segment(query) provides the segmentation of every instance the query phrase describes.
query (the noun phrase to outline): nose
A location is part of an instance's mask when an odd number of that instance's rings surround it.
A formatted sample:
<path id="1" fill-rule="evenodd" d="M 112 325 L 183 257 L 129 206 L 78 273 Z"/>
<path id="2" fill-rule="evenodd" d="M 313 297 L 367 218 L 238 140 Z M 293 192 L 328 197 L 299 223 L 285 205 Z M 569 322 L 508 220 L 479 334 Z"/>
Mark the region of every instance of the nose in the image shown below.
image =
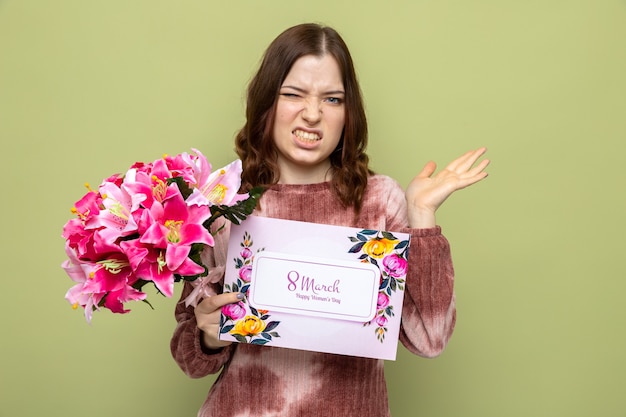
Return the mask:
<path id="1" fill-rule="evenodd" d="M 304 102 L 304 106 L 301 113 L 302 117 L 307 123 L 312 124 L 316 124 L 321 119 L 322 111 L 321 102 L 315 98 L 309 98 Z"/>

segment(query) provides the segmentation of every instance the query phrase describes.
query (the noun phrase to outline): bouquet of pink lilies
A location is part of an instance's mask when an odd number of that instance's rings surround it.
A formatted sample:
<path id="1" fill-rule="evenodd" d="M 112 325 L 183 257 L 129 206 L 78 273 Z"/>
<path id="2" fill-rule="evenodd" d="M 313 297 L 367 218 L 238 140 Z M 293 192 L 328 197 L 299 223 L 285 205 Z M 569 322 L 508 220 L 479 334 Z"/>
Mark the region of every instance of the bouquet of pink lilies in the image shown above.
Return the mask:
<path id="1" fill-rule="evenodd" d="M 114 175 L 104 180 L 97 190 L 90 190 L 71 208 L 76 217 L 68 221 L 62 230 L 68 259 L 61 265 L 75 284 L 64 296 L 74 308 L 82 307 L 89 323 L 94 311 L 105 308 L 117 313 L 127 313 L 125 302 L 137 300 L 147 302 L 147 294 L 141 290 L 145 284 L 152 283 L 160 293 L 168 297 L 173 295 L 174 283 L 183 280 L 194 281 L 209 274 L 208 268 L 201 263 L 200 255 L 204 247 L 215 245 L 210 226 L 220 217 L 237 224 L 252 213 L 263 190 L 256 188 L 245 194 L 238 194 L 241 180 L 241 161 L 237 160 L 221 169 L 211 172 L 211 165 L 202 153 L 193 149 L 194 154 L 182 153 L 173 157 L 166 156 L 151 163 L 135 162 L 124 175 Z M 188 304 L 196 304 L 199 300 L 187 300 Z M 200 297 L 203 291 L 193 291 Z"/>

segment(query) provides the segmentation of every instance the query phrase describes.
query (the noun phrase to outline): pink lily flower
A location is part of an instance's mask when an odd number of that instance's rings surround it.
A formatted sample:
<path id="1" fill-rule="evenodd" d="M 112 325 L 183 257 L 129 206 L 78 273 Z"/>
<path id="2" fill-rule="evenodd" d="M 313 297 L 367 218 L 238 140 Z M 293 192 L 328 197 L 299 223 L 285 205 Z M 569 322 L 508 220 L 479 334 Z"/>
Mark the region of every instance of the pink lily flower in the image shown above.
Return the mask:
<path id="1" fill-rule="evenodd" d="M 132 234 L 137 231 L 137 225 L 132 214 L 137 211 L 142 201 L 145 200 L 145 195 L 132 193 L 123 185 L 119 187 L 112 183 L 105 182 L 100 187 L 99 191 L 103 198 L 102 203 L 104 209 L 94 218 L 87 223 L 87 228 L 103 228 L 98 233 L 104 242 L 111 244 L 118 238 Z"/>
<path id="2" fill-rule="evenodd" d="M 142 300 L 146 298 L 146 294 L 136 290 L 131 286 L 137 279 L 132 273 L 128 259 L 121 253 L 112 254 L 106 259 L 97 262 L 79 260 L 74 249 L 66 244 L 66 252 L 69 258 L 61 265 L 71 279 L 78 283 L 67 291 L 65 298 L 76 308 L 81 305 L 85 310 L 85 316 L 88 322 L 91 322 L 93 310 L 99 310 L 99 304 L 104 299 L 104 306 L 117 313 L 125 313 L 130 310 L 124 310 L 122 303 L 133 300 Z"/>
<path id="3" fill-rule="evenodd" d="M 165 156 L 163 160 L 171 174 L 171 177 L 182 177 L 185 182 L 191 186 L 195 185 L 197 180 L 196 177 L 196 173 L 200 164 L 203 162 L 197 160 L 203 158 L 206 160 L 200 153 L 201 157 L 190 155 L 185 152 L 174 157 L 169 156 Z M 203 167 L 209 172 L 211 168 L 210 164 Z M 198 153 L 198 151 L 194 149 L 194 151 Z"/>
<path id="4" fill-rule="evenodd" d="M 113 312 L 122 314 L 129 313 L 130 309 L 124 309 L 124 302 L 143 300 L 148 296 L 146 294 L 136 289 L 129 285 L 124 285 L 123 288 L 107 293 L 104 302 L 104 306 Z"/>
<path id="5" fill-rule="evenodd" d="M 91 272 L 95 265 L 92 263 L 80 261 L 75 252 L 70 246 L 66 244 L 66 253 L 69 259 L 65 260 L 61 265 L 68 275 L 76 284 L 67 291 L 65 298 L 72 306 L 75 309 L 82 305 L 86 320 L 90 324 L 94 309 L 98 310 L 98 304 L 105 294 L 96 294 L 85 291 L 84 287 L 88 280 Z"/>
<path id="6" fill-rule="evenodd" d="M 184 257 L 188 256 L 192 243 L 202 243 L 213 246 L 214 242 L 213 237 L 201 224 L 210 217 L 211 213 L 208 207 L 199 206 L 187 207 L 181 193 L 176 193 L 162 204 L 154 204 L 149 212 L 154 221 L 143 234 L 140 239 L 141 243 L 147 243 L 159 248 L 167 249 L 166 259 L 168 268 L 175 270 L 181 263 Z M 178 189 L 175 185 L 170 185 L 171 188 Z"/>
<path id="7" fill-rule="evenodd" d="M 202 256 L 202 247 L 214 245 L 213 235 L 203 225 L 229 213 L 217 211 L 214 205 L 233 205 L 248 198 L 248 194 L 237 194 L 241 184 L 242 161 L 237 160 L 217 171 L 211 173 L 211 165 L 200 151 L 193 149 L 193 153 L 183 153 L 173 157 L 167 156 L 150 163 L 137 162 L 124 174 L 115 174 L 105 179 L 96 192 L 90 189 L 75 205 L 72 211 L 77 217 L 70 220 L 64 225 L 63 232 L 68 258 L 61 266 L 76 284 L 67 291 L 65 298 L 76 308 L 83 307 L 87 321 L 91 322 L 93 312 L 103 307 L 117 313 L 126 313 L 125 302 L 146 299 L 147 295 L 141 291 L 144 284 L 151 281 L 164 296 L 172 297 L 174 284 L 181 279 L 192 280 L 194 289 L 184 303 L 188 305 L 195 305 L 203 298 L 211 295 L 211 285 L 223 279 L 224 268 L 206 268 L 202 260 L 194 261 L 196 255 Z M 250 250 L 240 255 L 245 259 L 252 256 Z"/>
<path id="8" fill-rule="evenodd" d="M 74 219 L 70 219 L 64 226 L 62 235 L 70 247 L 77 251 L 77 258 L 84 259 L 95 260 L 99 258 L 100 254 L 94 247 L 94 230 L 86 230 L 84 223 L 79 217 Z"/>
<path id="9" fill-rule="evenodd" d="M 79 258 L 97 259 L 97 254 L 93 247 L 93 240 L 94 230 L 87 230 L 85 225 L 98 215 L 100 211 L 101 197 L 97 192 L 91 190 L 75 203 L 74 207 L 72 207 L 71 212 L 77 215 L 77 218 L 71 219 L 64 225 L 62 235 L 70 245 L 73 248 L 77 250 Z"/>
<path id="10" fill-rule="evenodd" d="M 140 162 L 136 162 L 128 169 L 133 169 L 137 171 L 138 172 L 150 173 L 152 170 L 153 163 L 152 162 L 148 163 Z"/>
<path id="11" fill-rule="evenodd" d="M 126 175 L 124 185 L 127 190 L 132 194 L 136 194 L 145 196 L 145 200 L 141 201 L 141 206 L 150 209 L 154 201 L 157 201 L 161 203 L 179 191 L 169 188 L 166 182 L 167 178 L 163 179 L 158 176 L 162 177 L 167 174 L 162 170 L 157 172 L 157 174 L 152 174 L 152 172 L 146 172 L 131 170 L 129 170 Z"/>
<path id="12" fill-rule="evenodd" d="M 121 248 L 128 257 L 131 266 L 136 276 L 143 280 L 152 282 L 161 293 L 169 297 L 173 296 L 174 276 L 172 271 L 167 268 L 164 257 L 164 250 L 141 244 L 136 238 L 135 240 L 123 241 L 120 244 Z"/>
<path id="13" fill-rule="evenodd" d="M 179 154 L 183 162 L 190 168 L 191 174 L 191 178 L 188 179 L 187 183 L 196 187 L 206 182 L 211 173 L 212 166 L 211 165 L 206 158 L 199 150 L 192 148 L 195 154 L 194 156 L 185 152 L 186 153 Z"/>
<path id="14" fill-rule="evenodd" d="M 89 274 L 89 279 L 86 283 L 84 289 L 94 293 L 107 293 L 122 290 L 128 284 L 132 284 L 137 281 L 131 270 L 129 261 L 123 253 L 119 252 L 111 255 L 103 260 L 95 262 Z"/>
<path id="15" fill-rule="evenodd" d="M 169 269 L 175 272 L 189 254 L 192 244 L 201 243 L 212 246 L 214 245 L 214 240 L 210 233 L 201 224 L 210 217 L 210 209 L 205 206 L 197 206 L 187 207 L 181 193 L 176 193 L 162 204 L 154 204 L 149 212 L 155 220 L 140 238 L 141 243 L 153 245 L 158 248 L 166 249 L 165 259 Z M 175 185 L 169 186 L 178 189 Z"/>
<path id="16" fill-rule="evenodd" d="M 104 179 L 103 183 L 105 182 L 112 183 L 118 186 L 119 187 L 123 183 L 124 177 L 124 176 L 118 173 L 116 174 L 114 174 L 109 177 L 105 179 Z"/>
<path id="17" fill-rule="evenodd" d="M 185 276 L 197 275 L 205 271 L 204 267 L 197 264 L 188 258 L 192 244 L 199 243 L 210 245 L 214 244 L 213 236 L 201 225 L 210 215 L 209 207 L 187 207 L 181 194 L 177 191 L 163 203 L 154 202 L 150 210 L 144 210 L 138 222 L 141 238 L 120 242 L 121 248 L 128 257 L 130 264 L 136 275 L 142 279 L 154 282 L 155 286 L 166 296 L 172 296 L 173 290 L 174 274 Z M 171 188 L 177 190 L 176 185 L 170 185 Z"/>
<path id="18" fill-rule="evenodd" d="M 165 260 L 165 250 L 161 248 L 157 248 L 149 245 L 144 245 L 136 239 L 121 242 L 121 246 L 128 258 L 135 275 L 141 279 L 147 281 L 151 281 L 162 294 L 168 297 L 173 296 L 173 291 L 175 278 L 174 273 L 184 276 L 191 276 L 200 274 L 204 271 L 204 267 L 195 263 L 191 259 L 187 258 L 183 261 L 176 271 L 169 269 Z"/>
<path id="19" fill-rule="evenodd" d="M 90 191 L 86 194 L 79 200 L 75 204 L 73 208 L 71 209 L 72 213 L 76 214 L 81 221 L 85 223 L 95 216 L 100 212 L 100 204 L 102 203 L 102 199 L 99 193 L 94 191 L 90 189 Z"/>
<path id="20" fill-rule="evenodd" d="M 207 175 L 207 171 L 201 170 L 198 180 L 197 186 L 187 200 L 187 205 L 207 205 L 209 206 L 217 204 L 224 205 L 232 205 L 247 198 L 249 194 L 237 194 L 241 184 L 242 165 L 240 160 L 235 160 L 226 166 Z"/>
<path id="21" fill-rule="evenodd" d="M 177 155 L 176 157 L 166 156 L 154 162 L 151 173 L 151 178 L 155 177 L 163 181 L 176 177 L 182 177 L 184 181 L 192 185 L 194 184 L 195 180 L 193 171 L 195 171 L 193 167 L 189 165 L 188 161 L 184 159 L 182 155 Z"/>

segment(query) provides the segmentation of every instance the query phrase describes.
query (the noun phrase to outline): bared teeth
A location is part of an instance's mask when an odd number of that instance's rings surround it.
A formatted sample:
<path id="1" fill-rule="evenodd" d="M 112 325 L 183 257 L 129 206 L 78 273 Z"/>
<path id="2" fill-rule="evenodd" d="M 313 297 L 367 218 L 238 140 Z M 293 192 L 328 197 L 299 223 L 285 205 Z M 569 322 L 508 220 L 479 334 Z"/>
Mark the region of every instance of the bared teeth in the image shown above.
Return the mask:
<path id="1" fill-rule="evenodd" d="M 320 140 L 320 136 L 316 133 L 301 131 L 302 130 L 298 130 L 294 131 L 294 133 L 297 137 L 303 140 L 308 141 L 316 141 Z"/>

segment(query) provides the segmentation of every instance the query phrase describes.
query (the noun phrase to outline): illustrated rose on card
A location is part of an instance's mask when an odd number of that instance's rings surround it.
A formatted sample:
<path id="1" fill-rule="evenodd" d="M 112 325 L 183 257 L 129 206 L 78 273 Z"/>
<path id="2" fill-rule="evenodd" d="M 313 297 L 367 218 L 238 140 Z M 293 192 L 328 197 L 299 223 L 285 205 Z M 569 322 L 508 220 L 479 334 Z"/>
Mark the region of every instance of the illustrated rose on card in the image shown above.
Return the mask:
<path id="1" fill-rule="evenodd" d="M 243 241 L 239 244 L 242 248 L 238 257 L 233 259 L 237 273 L 237 277 L 232 284 L 224 284 L 224 292 L 242 292 L 245 296 L 243 301 L 222 307 L 220 334 L 229 334 L 241 343 L 263 345 L 280 336 L 275 330 L 281 322 L 277 321 L 267 321 L 271 318 L 267 310 L 257 309 L 247 303 L 247 298 L 249 293 L 252 270 L 252 266 L 254 259 L 254 252 L 252 251 L 253 241 L 247 230 L 243 236 Z M 257 253 L 265 249 L 261 247 Z"/>
<path id="2" fill-rule="evenodd" d="M 222 308 L 222 312 L 228 319 L 236 321 L 244 317 L 247 313 L 245 305 L 242 301 L 237 303 L 229 304 Z"/>
<path id="3" fill-rule="evenodd" d="M 252 344 L 263 345 L 271 341 L 273 337 L 281 337 L 278 333 L 274 331 L 280 323 L 279 321 L 267 321 L 270 317 L 267 310 L 258 310 L 251 306 L 248 306 L 250 310 L 251 314 L 247 315 L 239 320 L 235 321 L 233 325 L 226 325 L 222 330 L 222 332 L 228 331 L 234 338 L 241 343 L 248 343 Z"/>
<path id="4" fill-rule="evenodd" d="M 389 232 L 365 229 L 348 238 L 355 244 L 347 251 L 351 253 L 360 254 L 358 259 L 362 262 L 370 263 L 378 267 L 381 273 L 376 315 L 373 320 L 363 324 L 367 326 L 376 323 L 375 333 L 378 339 L 382 343 L 388 330 L 386 325 L 391 317 L 395 316 L 394 306 L 390 304 L 392 292 L 404 291 L 405 277 L 408 267 L 408 254 L 409 240 L 398 240 L 393 234 Z"/>

